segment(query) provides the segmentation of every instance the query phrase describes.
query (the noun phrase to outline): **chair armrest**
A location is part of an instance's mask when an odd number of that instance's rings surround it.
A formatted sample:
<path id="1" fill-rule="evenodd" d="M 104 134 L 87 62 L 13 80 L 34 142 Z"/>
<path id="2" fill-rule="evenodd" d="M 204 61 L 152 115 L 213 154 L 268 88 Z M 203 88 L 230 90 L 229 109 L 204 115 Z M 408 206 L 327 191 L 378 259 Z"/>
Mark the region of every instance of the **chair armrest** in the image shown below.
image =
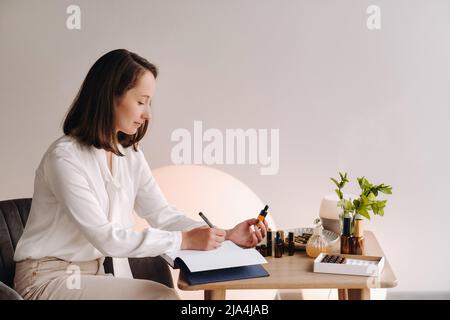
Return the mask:
<path id="1" fill-rule="evenodd" d="M 160 283 L 170 288 L 174 288 L 172 277 L 169 267 L 167 263 L 164 259 L 159 256 L 155 257 L 135 258 L 128 258 L 131 270 L 134 278 L 137 279 L 143 279 L 155 281 Z"/>
<path id="2" fill-rule="evenodd" d="M 23 300 L 23 298 L 14 290 L 0 281 L 0 300 Z"/>
<path id="3" fill-rule="evenodd" d="M 174 288 L 171 271 L 167 263 L 164 259 L 159 256 L 156 257 L 128 258 L 128 260 L 132 274 L 134 279 L 143 279 L 155 281 L 160 283 L 170 288 Z M 104 263 L 104 267 L 105 273 L 109 273 L 114 274 L 112 258 L 110 257 L 105 257 Z"/>

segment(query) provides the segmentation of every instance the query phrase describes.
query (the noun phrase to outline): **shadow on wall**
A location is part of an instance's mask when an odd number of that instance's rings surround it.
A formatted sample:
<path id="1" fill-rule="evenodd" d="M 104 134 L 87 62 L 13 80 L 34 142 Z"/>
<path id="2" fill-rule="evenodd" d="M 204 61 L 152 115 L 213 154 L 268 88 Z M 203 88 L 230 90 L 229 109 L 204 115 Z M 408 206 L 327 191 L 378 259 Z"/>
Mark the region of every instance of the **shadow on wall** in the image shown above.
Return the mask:
<path id="1" fill-rule="evenodd" d="M 153 170 L 153 174 L 167 200 L 179 210 L 195 220 L 199 220 L 198 211 L 204 212 L 214 225 L 227 229 L 246 219 L 256 217 L 265 204 L 248 186 L 232 176 L 216 169 L 202 166 L 188 165 L 175 165 L 163 167 Z M 227 291 L 226 299 L 230 300 L 237 299 L 275 299 L 278 290 L 272 289 L 265 290 L 233 290 Z M 179 270 L 172 270 L 175 286 L 182 299 L 204 299 L 203 291 L 182 291 L 177 288 L 177 282 Z M 148 226 L 145 220 L 136 216 L 137 229 L 142 230 Z M 267 218 L 270 228 L 277 229 L 270 213 L 270 207 Z"/>

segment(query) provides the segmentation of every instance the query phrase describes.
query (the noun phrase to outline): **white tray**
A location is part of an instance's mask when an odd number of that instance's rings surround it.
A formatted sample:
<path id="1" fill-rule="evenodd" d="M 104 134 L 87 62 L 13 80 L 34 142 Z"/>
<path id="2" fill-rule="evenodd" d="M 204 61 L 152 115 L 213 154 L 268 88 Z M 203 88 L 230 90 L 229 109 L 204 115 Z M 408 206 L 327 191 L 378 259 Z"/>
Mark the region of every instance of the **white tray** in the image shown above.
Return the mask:
<path id="1" fill-rule="evenodd" d="M 322 252 L 314 261 L 314 272 L 323 273 L 341 274 L 348 275 L 373 276 L 379 276 L 382 272 L 384 265 L 385 260 L 384 257 L 374 256 L 351 255 L 343 254 L 334 254 L 330 253 L 327 255 L 337 255 L 346 257 L 346 262 L 342 264 L 334 263 L 329 263 L 321 262 L 323 258 L 328 254 Z"/>

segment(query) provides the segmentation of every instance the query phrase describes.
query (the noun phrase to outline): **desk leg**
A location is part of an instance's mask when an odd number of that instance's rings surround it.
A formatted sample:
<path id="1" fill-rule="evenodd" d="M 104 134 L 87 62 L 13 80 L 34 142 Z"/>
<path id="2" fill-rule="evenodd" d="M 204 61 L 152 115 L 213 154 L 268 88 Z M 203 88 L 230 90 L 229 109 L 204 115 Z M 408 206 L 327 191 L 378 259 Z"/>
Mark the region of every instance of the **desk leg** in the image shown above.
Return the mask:
<path id="1" fill-rule="evenodd" d="M 368 288 L 364 288 L 366 289 L 347 289 L 348 295 L 348 299 L 351 300 L 369 300 L 371 299 L 370 294 L 370 289 Z"/>
<path id="2" fill-rule="evenodd" d="M 338 289 L 338 300 L 348 300 L 348 294 L 347 289 Z"/>
<path id="3" fill-rule="evenodd" d="M 225 300 L 226 294 L 226 290 L 218 289 L 216 290 L 204 290 L 204 299 L 207 300 Z"/>

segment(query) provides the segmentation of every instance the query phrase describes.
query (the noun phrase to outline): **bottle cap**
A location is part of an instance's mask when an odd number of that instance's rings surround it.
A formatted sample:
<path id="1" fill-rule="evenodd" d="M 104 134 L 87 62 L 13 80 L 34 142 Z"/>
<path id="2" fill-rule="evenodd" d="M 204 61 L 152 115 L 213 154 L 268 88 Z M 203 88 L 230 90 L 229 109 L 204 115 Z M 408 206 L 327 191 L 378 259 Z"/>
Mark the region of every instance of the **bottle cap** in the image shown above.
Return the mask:
<path id="1" fill-rule="evenodd" d="M 355 219 L 354 223 L 353 232 L 353 236 L 356 237 L 363 237 L 364 235 L 363 224 L 363 220 L 361 219 Z"/>
<path id="2" fill-rule="evenodd" d="M 351 234 L 351 217 L 345 217 L 344 215 L 343 224 L 343 235 L 346 236 L 350 236 Z"/>

